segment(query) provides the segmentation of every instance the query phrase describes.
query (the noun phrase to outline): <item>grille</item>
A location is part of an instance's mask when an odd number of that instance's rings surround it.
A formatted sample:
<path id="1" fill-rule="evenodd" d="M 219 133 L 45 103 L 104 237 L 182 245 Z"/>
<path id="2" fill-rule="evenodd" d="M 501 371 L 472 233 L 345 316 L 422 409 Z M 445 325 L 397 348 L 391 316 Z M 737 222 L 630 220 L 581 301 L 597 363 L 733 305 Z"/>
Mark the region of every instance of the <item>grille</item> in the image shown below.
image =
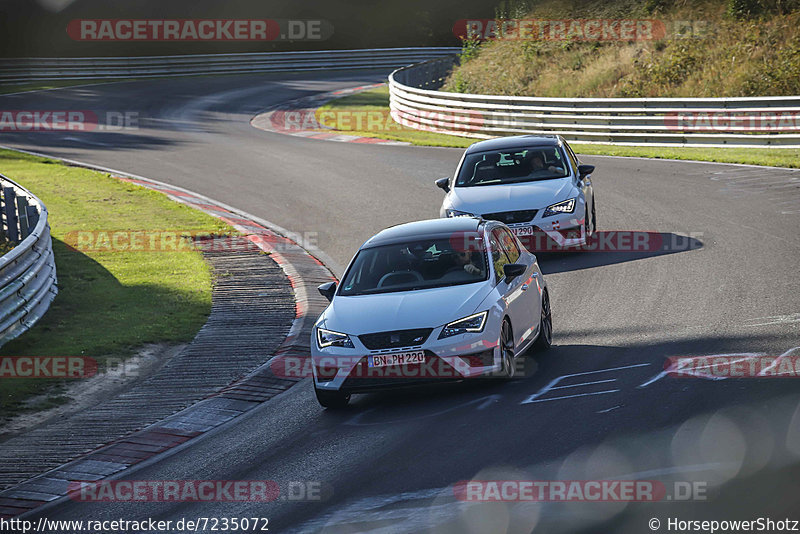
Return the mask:
<path id="1" fill-rule="evenodd" d="M 482 217 L 488 220 L 494 220 L 509 224 L 522 223 L 531 221 L 535 216 L 538 210 L 520 210 L 518 211 L 500 212 L 483 214 Z"/>
<path id="2" fill-rule="evenodd" d="M 361 342 L 370 350 L 375 350 L 415 346 L 423 344 L 431 334 L 432 328 L 418 329 L 391 331 L 367 334 L 358 336 Z"/>

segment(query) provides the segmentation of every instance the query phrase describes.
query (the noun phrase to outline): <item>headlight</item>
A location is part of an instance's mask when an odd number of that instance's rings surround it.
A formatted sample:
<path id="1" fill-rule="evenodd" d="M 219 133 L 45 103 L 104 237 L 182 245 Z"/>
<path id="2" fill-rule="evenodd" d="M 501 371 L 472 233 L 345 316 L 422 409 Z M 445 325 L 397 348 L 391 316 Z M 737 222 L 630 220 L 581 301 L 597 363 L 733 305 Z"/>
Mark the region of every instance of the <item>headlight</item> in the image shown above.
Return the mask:
<path id="1" fill-rule="evenodd" d="M 448 218 L 461 217 L 474 217 L 475 215 L 470 213 L 452 209 L 446 209 L 446 214 Z"/>
<path id="2" fill-rule="evenodd" d="M 349 336 L 345 334 L 332 331 L 321 328 L 317 328 L 317 344 L 320 349 L 332 346 L 351 348 L 355 348 Z"/>
<path id="3" fill-rule="evenodd" d="M 488 311 L 484 311 L 469 316 L 450 323 L 445 326 L 440 334 L 439 339 L 469 332 L 470 333 L 475 333 L 482 332 L 484 328 L 488 314 Z"/>
<path id="4" fill-rule="evenodd" d="M 558 214 L 565 213 L 571 213 L 574 211 L 576 198 L 573 198 L 568 200 L 554 204 L 546 208 L 546 209 L 542 217 L 546 217 Z"/>

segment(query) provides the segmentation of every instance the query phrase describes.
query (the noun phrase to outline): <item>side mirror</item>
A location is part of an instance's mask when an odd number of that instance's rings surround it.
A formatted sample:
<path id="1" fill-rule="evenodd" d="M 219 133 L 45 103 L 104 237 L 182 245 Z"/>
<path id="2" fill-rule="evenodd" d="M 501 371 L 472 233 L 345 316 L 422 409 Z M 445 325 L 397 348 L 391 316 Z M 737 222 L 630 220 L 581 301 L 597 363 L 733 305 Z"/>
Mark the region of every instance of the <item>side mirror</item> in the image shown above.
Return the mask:
<path id="1" fill-rule="evenodd" d="M 336 282 L 329 282 L 318 286 L 318 290 L 321 295 L 325 297 L 328 301 L 332 301 L 337 288 Z"/>
<path id="2" fill-rule="evenodd" d="M 446 192 L 450 191 L 449 183 L 449 179 L 448 177 L 444 177 L 435 181 L 435 185 L 440 188 Z"/>
<path id="3" fill-rule="evenodd" d="M 579 164 L 578 169 L 579 178 L 583 179 L 582 178 L 590 174 L 595 171 L 595 166 L 593 165 L 580 165 Z"/>
<path id="4" fill-rule="evenodd" d="M 510 281 L 515 278 L 524 274 L 527 268 L 525 264 L 504 264 L 503 269 L 504 273 L 507 280 Z"/>

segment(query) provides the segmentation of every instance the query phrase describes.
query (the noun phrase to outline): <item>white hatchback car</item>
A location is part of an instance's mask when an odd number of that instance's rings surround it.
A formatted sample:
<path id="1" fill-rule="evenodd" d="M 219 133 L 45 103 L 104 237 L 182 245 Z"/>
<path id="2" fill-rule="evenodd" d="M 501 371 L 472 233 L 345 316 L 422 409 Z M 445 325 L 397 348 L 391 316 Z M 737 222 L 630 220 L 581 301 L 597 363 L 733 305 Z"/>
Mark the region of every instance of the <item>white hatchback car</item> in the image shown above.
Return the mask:
<path id="1" fill-rule="evenodd" d="M 509 379 L 515 375 L 517 357 L 534 344 L 543 350 L 551 345 L 552 323 L 548 290 L 535 256 L 527 251 L 503 223 L 465 217 L 414 222 L 387 228 L 364 243 L 349 265 L 339 286 L 332 282 L 320 286 L 318 291 L 332 302 L 315 323 L 310 346 L 314 387 L 319 403 L 330 409 L 348 404 L 351 393 L 498 374 Z"/>
<path id="2" fill-rule="evenodd" d="M 435 184 L 447 193 L 440 209 L 440 217 L 476 216 L 505 223 L 530 251 L 535 252 L 585 245 L 597 228 L 595 199 L 591 179 L 594 166 L 581 164 L 565 140 L 559 136 L 537 136 L 528 135 L 494 139 L 475 143 L 466 150 L 453 177 L 437 180 Z"/>

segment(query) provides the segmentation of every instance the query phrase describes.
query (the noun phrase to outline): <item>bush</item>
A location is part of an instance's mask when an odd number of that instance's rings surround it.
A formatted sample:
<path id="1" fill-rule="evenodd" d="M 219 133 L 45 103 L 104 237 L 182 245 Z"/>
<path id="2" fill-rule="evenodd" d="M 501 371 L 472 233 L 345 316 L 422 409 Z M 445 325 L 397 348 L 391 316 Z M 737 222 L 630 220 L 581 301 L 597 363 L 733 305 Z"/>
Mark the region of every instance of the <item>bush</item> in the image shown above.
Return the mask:
<path id="1" fill-rule="evenodd" d="M 449 90 L 460 93 L 469 93 L 469 84 L 464 78 L 461 71 L 456 71 L 452 77 L 452 82 L 449 87 Z"/>
<path id="2" fill-rule="evenodd" d="M 4 255 L 9 252 L 13 249 L 15 245 L 11 242 L 0 236 L 0 256 Z"/>
<path id="3" fill-rule="evenodd" d="M 476 39 L 462 39 L 462 49 L 459 58 L 462 65 L 467 62 L 477 57 L 479 53 L 480 49 L 480 40 Z"/>
<path id="4" fill-rule="evenodd" d="M 787 46 L 781 48 L 778 54 L 761 69 L 752 72 L 744 83 L 744 91 L 748 96 L 777 95 L 793 95 L 800 94 L 800 35 Z"/>

